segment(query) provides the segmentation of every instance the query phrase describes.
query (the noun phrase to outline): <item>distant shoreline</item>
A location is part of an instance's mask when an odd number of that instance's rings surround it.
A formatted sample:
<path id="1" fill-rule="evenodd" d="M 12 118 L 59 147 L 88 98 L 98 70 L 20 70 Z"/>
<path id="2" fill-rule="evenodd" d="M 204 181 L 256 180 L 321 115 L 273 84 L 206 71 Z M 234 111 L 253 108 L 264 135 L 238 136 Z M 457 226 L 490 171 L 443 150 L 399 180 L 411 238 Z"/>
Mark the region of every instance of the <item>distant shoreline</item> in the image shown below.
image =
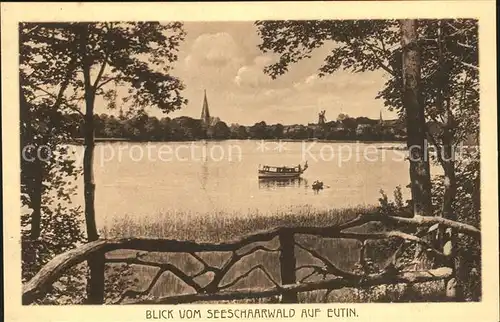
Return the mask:
<path id="1" fill-rule="evenodd" d="M 172 143 L 181 142 L 211 142 L 234 141 L 259 141 L 261 140 L 270 142 L 274 141 L 289 142 L 306 142 L 329 143 L 373 143 L 405 143 L 405 140 L 362 140 L 344 139 L 346 140 L 338 139 L 333 140 L 323 139 L 259 139 L 255 138 L 241 139 L 206 139 L 184 140 L 173 140 L 169 141 L 163 140 L 133 140 L 126 138 L 95 138 L 95 143 L 107 143 L 126 142 L 135 143 L 158 142 L 174 142 Z M 76 138 L 67 143 L 77 144 L 84 145 L 84 138 Z"/>
<path id="2" fill-rule="evenodd" d="M 94 141 L 95 143 L 99 143 L 103 142 L 107 143 L 114 142 L 133 142 L 129 139 L 125 138 L 95 138 Z M 74 138 L 73 140 L 72 138 L 72 143 L 78 143 L 82 144 L 84 143 L 84 139 L 82 138 Z"/>
<path id="3" fill-rule="evenodd" d="M 351 139 L 341 140 L 311 139 L 261 139 L 263 140 L 269 142 L 277 141 L 288 142 L 306 142 L 329 143 L 352 143 L 375 144 L 401 144 L 397 146 L 379 146 L 378 149 L 403 151 L 408 150 L 405 141 L 401 140 L 400 141 L 394 140 L 379 141 L 369 140 L 353 140 Z M 128 143 L 172 143 L 195 142 L 212 142 L 235 141 L 259 141 L 260 139 L 251 138 L 245 139 L 206 139 L 174 141 L 148 140 L 143 141 L 139 140 L 133 140 L 125 138 L 95 138 L 95 143 L 121 143 L 125 142 Z M 70 141 L 66 144 L 79 145 L 84 145 L 84 138 L 77 138 Z M 477 147 L 477 145 L 466 145 L 465 148 Z"/>

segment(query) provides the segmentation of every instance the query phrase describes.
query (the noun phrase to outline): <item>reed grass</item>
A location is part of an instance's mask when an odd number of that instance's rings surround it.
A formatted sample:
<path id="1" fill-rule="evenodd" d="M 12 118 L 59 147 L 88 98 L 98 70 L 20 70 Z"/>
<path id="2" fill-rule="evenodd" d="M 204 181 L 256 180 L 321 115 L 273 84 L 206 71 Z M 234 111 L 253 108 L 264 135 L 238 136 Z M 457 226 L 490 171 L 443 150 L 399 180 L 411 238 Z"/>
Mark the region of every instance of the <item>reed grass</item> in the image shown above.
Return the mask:
<path id="1" fill-rule="evenodd" d="M 353 218 L 362 213 L 374 212 L 375 207 L 360 207 L 341 209 L 319 210 L 309 206 L 293 206 L 280 209 L 271 215 L 255 210 L 250 210 L 246 213 L 234 212 L 229 212 L 222 210 L 210 210 L 203 214 L 184 211 L 161 213 L 141 217 L 125 215 L 118 221 L 114 221 L 110 227 L 104 227 L 101 231 L 101 235 L 107 237 L 134 237 L 167 238 L 186 240 L 193 240 L 201 242 L 220 242 L 235 239 L 241 236 L 276 227 L 305 226 L 316 226 L 320 227 L 344 222 Z"/>

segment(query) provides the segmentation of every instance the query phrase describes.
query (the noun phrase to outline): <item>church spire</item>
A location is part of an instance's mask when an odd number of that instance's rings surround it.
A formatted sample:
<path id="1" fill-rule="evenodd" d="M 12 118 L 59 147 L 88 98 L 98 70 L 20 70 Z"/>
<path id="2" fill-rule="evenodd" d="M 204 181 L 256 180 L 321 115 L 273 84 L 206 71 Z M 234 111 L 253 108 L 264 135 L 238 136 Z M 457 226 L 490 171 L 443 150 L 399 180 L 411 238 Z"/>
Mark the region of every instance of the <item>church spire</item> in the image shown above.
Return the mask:
<path id="1" fill-rule="evenodd" d="M 206 92 L 206 88 L 204 91 L 204 97 L 202 110 L 201 115 L 201 120 L 205 125 L 209 124 L 210 120 L 210 115 L 208 105 L 207 97 Z"/>
<path id="2" fill-rule="evenodd" d="M 382 108 L 380 111 L 379 122 L 381 124 L 383 124 L 382 112 Z"/>

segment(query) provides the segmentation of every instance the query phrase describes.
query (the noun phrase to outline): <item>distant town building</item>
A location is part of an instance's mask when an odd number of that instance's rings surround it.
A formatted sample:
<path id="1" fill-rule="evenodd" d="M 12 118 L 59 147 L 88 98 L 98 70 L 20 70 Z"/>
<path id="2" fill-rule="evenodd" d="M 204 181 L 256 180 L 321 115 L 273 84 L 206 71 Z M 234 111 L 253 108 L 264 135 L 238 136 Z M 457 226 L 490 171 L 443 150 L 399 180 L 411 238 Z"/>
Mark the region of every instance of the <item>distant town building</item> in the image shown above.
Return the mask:
<path id="1" fill-rule="evenodd" d="M 346 129 L 346 128 L 342 122 L 335 122 L 337 123 L 333 124 L 332 129 L 333 131 L 338 132 L 345 131 Z"/>
<path id="2" fill-rule="evenodd" d="M 363 135 L 369 133 L 371 131 L 372 125 L 368 124 L 358 124 L 356 128 L 356 134 L 359 135 Z"/>
<path id="3" fill-rule="evenodd" d="M 316 130 L 321 128 L 322 127 L 318 124 L 314 123 L 308 123 L 307 127 L 313 130 Z"/>

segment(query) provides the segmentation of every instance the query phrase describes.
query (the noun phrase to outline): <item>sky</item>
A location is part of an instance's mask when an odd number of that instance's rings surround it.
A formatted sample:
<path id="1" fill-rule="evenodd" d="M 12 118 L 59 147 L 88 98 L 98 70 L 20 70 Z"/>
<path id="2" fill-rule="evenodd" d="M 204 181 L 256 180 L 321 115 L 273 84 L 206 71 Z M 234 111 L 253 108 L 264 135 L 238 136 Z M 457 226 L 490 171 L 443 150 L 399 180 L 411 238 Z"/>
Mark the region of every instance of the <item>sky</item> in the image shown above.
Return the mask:
<path id="1" fill-rule="evenodd" d="M 274 54 L 261 52 L 258 45 L 261 41 L 253 22 L 185 22 L 184 28 L 187 34 L 184 42 L 180 45 L 178 61 L 174 64 L 172 73 L 183 81 L 186 87 L 182 94 L 190 102 L 180 110 L 165 115 L 159 109 L 148 109 L 148 114 L 160 117 L 168 116 L 172 118 L 180 116 L 200 118 L 204 90 L 206 90 L 211 115 L 219 118 L 229 124 L 236 123 L 244 125 L 251 125 L 262 120 L 269 124 L 279 123 L 286 124 L 304 124 L 316 122 L 320 111 L 325 109 L 327 121 L 335 120 L 340 112 L 354 117 L 363 116 L 378 119 L 381 111 L 385 119 L 396 118 L 395 113 L 388 111 L 384 106 L 382 100 L 374 99 L 379 90 L 383 88 L 387 75 L 382 71 L 355 73 L 342 71 L 320 78 L 317 73 L 329 51 L 333 48 L 333 43 L 324 45 L 313 52 L 312 57 L 291 66 L 288 72 L 274 80 L 263 73 L 263 68 L 277 59 Z"/>

